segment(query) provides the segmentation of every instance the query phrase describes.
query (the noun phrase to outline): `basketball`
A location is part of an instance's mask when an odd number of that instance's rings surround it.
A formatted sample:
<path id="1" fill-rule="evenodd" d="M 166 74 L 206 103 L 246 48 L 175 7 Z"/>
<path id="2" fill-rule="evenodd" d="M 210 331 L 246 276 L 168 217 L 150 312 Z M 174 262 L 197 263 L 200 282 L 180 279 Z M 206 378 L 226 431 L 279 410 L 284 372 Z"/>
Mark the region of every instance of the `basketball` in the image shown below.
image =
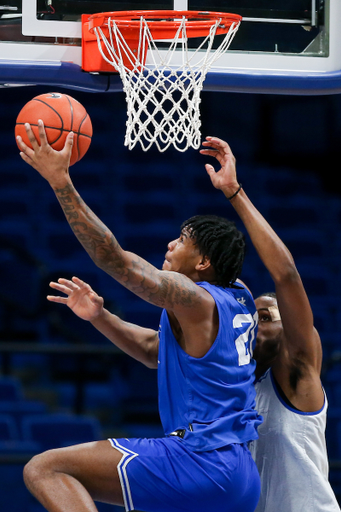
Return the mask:
<path id="1" fill-rule="evenodd" d="M 25 130 L 25 123 L 29 123 L 39 143 L 38 124 L 40 118 L 44 123 L 46 133 L 48 142 L 55 150 L 59 151 L 63 149 L 67 135 L 70 131 L 74 131 L 74 139 L 70 165 L 72 165 L 79 161 L 86 153 L 90 145 L 93 130 L 90 118 L 84 106 L 72 97 L 68 95 L 59 93 L 47 93 L 35 97 L 24 105 L 16 120 L 15 132 L 15 136 L 20 135 L 27 146 L 32 147 Z"/>

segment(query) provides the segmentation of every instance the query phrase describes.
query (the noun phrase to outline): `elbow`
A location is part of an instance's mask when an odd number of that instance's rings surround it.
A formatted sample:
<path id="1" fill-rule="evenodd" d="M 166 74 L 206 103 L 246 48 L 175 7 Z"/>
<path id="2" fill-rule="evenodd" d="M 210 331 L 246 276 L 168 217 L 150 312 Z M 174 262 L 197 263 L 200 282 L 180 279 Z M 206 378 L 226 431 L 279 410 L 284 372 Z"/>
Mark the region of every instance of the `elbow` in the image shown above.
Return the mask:
<path id="1" fill-rule="evenodd" d="M 158 368 L 158 364 L 157 361 L 151 361 L 149 360 L 144 362 L 145 366 L 150 369 L 154 369 L 154 370 Z"/>
<path id="2" fill-rule="evenodd" d="M 158 336 L 156 333 L 156 342 L 154 339 L 154 342 L 150 344 L 150 345 L 146 351 L 145 356 L 146 354 L 145 360 L 143 361 L 145 365 L 146 366 L 150 369 L 157 369 L 158 367 L 158 350 L 159 344 L 158 340 Z"/>
<path id="3" fill-rule="evenodd" d="M 145 366 L 150 369 L 157 369 L 158 367 L 158 358 L 153 355 L 154 354 L 145 353 L 143 357 L 138 358 L 139 361 Z"/>
<path id="4" fill-rule="evenodd" d="M 299 273 L 294 262 L 292 256 L 286 263 L 286 264 L 281 266 L 271 273 L 271 276 L 276 285 L 291 284 L 301 281 Z"/>

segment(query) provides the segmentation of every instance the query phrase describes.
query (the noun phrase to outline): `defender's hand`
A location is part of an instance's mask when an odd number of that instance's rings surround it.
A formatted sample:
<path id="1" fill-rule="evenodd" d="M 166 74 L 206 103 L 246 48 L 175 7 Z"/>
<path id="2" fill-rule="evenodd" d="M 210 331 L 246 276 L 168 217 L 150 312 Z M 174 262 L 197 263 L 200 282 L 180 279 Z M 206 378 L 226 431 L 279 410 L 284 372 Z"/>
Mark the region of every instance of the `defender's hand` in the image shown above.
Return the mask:
<path id="1" fill-rule="evenodd" d="M 228 197 L 232 196 L 236 192 L 239 187 L 236 174 L 236 160 L 227 142 L 215 137 L 206 137 L 206 140 L 201 144 L 209 149 L 201 149 L 199 153 L 215 157 L 221 166 L 220 171 L 215 171 L 214 167 L 210 164 L 205 165 L 206 170 L 210 177 L 212 183 L 214 187 L 220 190 Z"/>

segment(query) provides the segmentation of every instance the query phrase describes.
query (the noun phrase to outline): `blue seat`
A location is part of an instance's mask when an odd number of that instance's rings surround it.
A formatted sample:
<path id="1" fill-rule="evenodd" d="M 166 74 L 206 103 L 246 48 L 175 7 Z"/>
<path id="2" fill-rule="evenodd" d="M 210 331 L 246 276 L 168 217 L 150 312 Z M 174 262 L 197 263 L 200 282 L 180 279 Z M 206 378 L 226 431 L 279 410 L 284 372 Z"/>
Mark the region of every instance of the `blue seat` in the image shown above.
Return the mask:
<path id="1" fill-rule="evenodd" d="M 125 187 L 128 191 L 132 192 L 143 193 L 158 192 L 174 190 L 176 186 L 175 178 L 169 172 L 164 174 L 150 172 L 149 174 L 142 174 L 136 170 L 123 176 L 122 180 Z"/>
<path id="2" fill-rule="evenodd" d="M 13 512 L 25 512 L 30 510 L 30 506 L 35 500 L 25 486 L 23 479 L 23 473 L 24 463 L 10 464 L 4 464 L 0 464 L 0 479 L 1 511 L 6 512 L 8 511 Z M 41 508 L 41 512 L 45 511 Z"/>
<path id="3" fill-rule="evenodd" d="M 51 223 L 55 223 L 62 224 L 62 226 L 69 229 L 62 209 L 56 200 L 51 196 L 46 205 L 46 213 L 48 217 L 46 223 L 46 231 L 51 227 Z M 93 210 L 95 214 L 101 218 L 106 214 L 104 200 L 104 196 L 101 192 L 97 192 L 93 189 L 91 193 L 88 189 L 87 191 L 82 193 L 82 197 L 89 207 Z"/>
<path id="4" fill-rule="evenodd" d="M 151 370 L 137 362 L 132 360 L 127 368 L 127 383 L 129 388 L 123 404 L 122 413 L 123 411 L 123 420 L 124 424 L 140 423 L 159 424 L 158 400 L 157 395 L 157 371 Z M 143 386 L 140 385 L 143 381 Z"/>
<path id="5" fill-rule="evenodd" d="M 115 409 L 121 406 L 122 390 L 123 389 L 117 389 L 109 383 L 107 382 L 102 383 L 94 382 L 88 382 L 84 387 L 84 406 L 86 411 L 111 410 Z M 119 381 L 118 386 L 121 388 L 124 386 Z"/>
<path id="6" fill-rule="evenodd" d="M 269 204 L 268 209 L 267 220 L 274 226 L 276 230 L 301 227 L 307 228 L 312 227 L 323 226 L 325 218 L 324 215 L 325 206 L 322 199 L 310 198 L 303 196 L 290 197 L 290 200 L 283 198 L 274 199 L 270 197 L 267 199 Z"/>
<path id="7" fill-rule="evenodd" d="M 67 261 L 73 259 L 81 258 L 84 252 L 83 248 L 66 223 L 59 227 L 55 227 L 46 232 L 46 248 L 47 250 L 46 255 L 50 261 L 50 265 L 54 268 L 60 266 L 61 260 Z"/>
<path id="8" fill-rule="evenodd" d="M 144 233 L 139 230 L 136 233 L 128 234 L 125 239 L 125 249 L 139 255 L 151 263 L 158 259 L 156 265 L 159 269 L 164 261 L 164 257 L 167 251 L 168 243 L 176 238 L 179 234 L 174 230 L 168 234 L 165 230 L 157 235 L 149 231 L 149 233 Z"/>
<path id="9" fill-rule="evenodd" d="M 137 423 L 124 423 L 121 428 L 125 433 L 125 437 L 138 438 L 159 438 L 164 436 L 164 432 L 161 424 L 153 424 L 149 423 L 145 424 Z"/>
<path id="10" fill-rule="evenodd" d="M 14 440 L 0 440 L 0 455 L 5 458 L 7 455 L 11 456 L 15 456 L 19 459 L 27 459 L 41 452 L 41 447 L 40 443 L 33 441 L 24 441 L 20 439 L 16 439 Z"/>
<path id="11" fill-rule="evenodd" d="M 12 248 L 12 250 L 18 250 L 30 252 L 34 255 L 34 244 L 33 240 L 34 234 L 32 227 L 25 219 L 16 220 L 12 219 L 0 220 L 0 247 L 1 248 L 0 257 L 2 259 L 7 251 Z"/>
<path id="12" fill-rule="evenodd" d="M 280 234 L 283 241 L 287 246 L 291 252 L 296 263 L 318 263 L 320 264 L 324 257 L 328 257 L 331 249 L 327 234 L 314 226 L 309 227 L 305 226 L 306 227 L 294 227 L 290 229 L 283 229 Z"/>
<path id="13" fill-rule="evenodd" d="M 326 391 L 329 404 L 330 405 L 329 414 L 332 418 L 341 417 L 341 408 L 339 407 L 341 390 L 341 379 L 340 375 L 341 369 L 341 363 L 336 361 L 333 365 L 325 370 L 322 377 L 322 381 Z M 341 459 L 341 453 L 340 456 Z"/>
<path id="14" fill-rule="evenodd" d="M 0 279 L 1 283 L 0 296 L 1 302 L 6 309 L 6 313 L 4 325 L 8 331 L 35 331 L 35 324 L 34 320 L 38 312 L 43 299 L 41 292 L 41 286 L 42 280 L 45 276 L 45 269 L 26 247 L 21 247 L 9 241 L 5 242 L 5 237 L 0 236 L 2 244 L 0 248 Z M 29 301 L 27 297 L 25 290 L 29 290 Z"/>
<path id="15" fill-rule="evenodd" d="M 290 200 L 291 196 L 298 191 L 304 191 L 304 193 L 310 196 L 316 196 L 320 195 L 322 186 L 319 177 L 309 172 L 302 170 L 298 173 L 297 171 L 290 168 L 282 168 L 278 169 L 274 172 L 274 168 L 269 168 L 267 174 L 266 179 L 264 179 L 263 192 L 265 191 L 268 195 L 272 196 L 282 197 L 284 196 Z"/>
<path id="16" fill-rule="evenodd" d="M 305 263 L 303 264 L 297 264 L 298 269 L 304 286 L 309 297 L 328 297 L 332 293 L 333 279 L 334 279 L 333 275 L 328 268 L 320 264 L 316 263 Z"/>
<path id="17" fill-rule="evenodd" d="M 27 416 L 23 419 L 23 439 L 33 441 L 39 442 L 44 450 L 63 447 L 83 443 L 94 441 L 102 439 L 102 431 L 100 423 L 97 418 L 89 416 L 76 416 L 71 414 L 55 413 L 48 414 Z"/>
<path id="18" fill-rule="evenodd" d="M 19 159 L 14 160 L 14 158 L 2 159 L 1 170 L 1 186 L 2 190 L 27 190 L 27 188 L 32 182 L 32 177 L 35 177 L 35 173 L 30 171 L 25 163 L 21 161 L 20 156 Z"/>
<path id="19" fill-rule="evenodd" d="M 47 407 L 45 403 L 37 400 L 29 400 L 21 399 L 16 401 L 4 400 L 0 400 L 0 414 L 8 415 L 12 418 L 15 424 L 19 434 L 18 438 L 22 439 L 23 432 L 22 427 L 23 419 L 28 415 L 33 415 L 45 413 L 47 411 Z"/>
<path id="20" fill-rule="evenodd" d="M 336 326 L 335 321 L 335 302 L 334 297 L 330 296 L 322 296 L 316 297 L 311 295 L 309 298 L 314 317 L 314 324 L 316 328 L 319 332 L 322 337 L 325 333 L 329 335 L 332 333 Z"/>
<path id="21" fill-rule="evenodd" d="M 0 453 L 2 456 L 9 455 L 32 455 L 39 452 L 40 444 L 33 441 L 23 441 L 21 438 L 17 423 L 11 414 L 0 413 Z"/>
<path id="22" fill-rule="evenodd" d="M 18 401 L 23 399 L 22 387 L 20 380 L 14 377 L 7 376 L 9 377 L 0 377 L 0 406 L 3 401 Z"/>
<path id="23" fill-rule="evenodd" d="M 265 267 L 261 264 L 257 258 L 251 259 L 247 257 L 243 266 L 242 272 L 240 278 L 251 291 L 254 297 L 257 298 L 261 294 L 266 292 L 270 292 L 274 291 L 274 284 L 270 276 Z"/>
<path id="24" fill-rule="evenodd" d="M 18 440 L 19 438 L 19 432 L 16 423 L 14 419 L 10 414 L 6 414 L 0 413 L 0 442 Z"/>
<path id="25" fill-rule="evenodd" d="M 12 190 L 0 189 L 0 220 L 2 221 L 8 219 L 15 220 L 28 219 L 33 210 L 32 201 L 29 196 L 26 190 Z"/>
<path id="26" fill-rule="evenodd" d="M 105 194 L 107 183 L 107 177 L 104 166 L 101 166 L 101 169 L 98 168 L 98 160 L 91 158 L 88 153 L 84 159 L 80 162 L 75 165 L 72 170 L 72 174 L 75 185 L 80 194 L 85 197 L 88 192 L 98 191 L 99 192 Z"/>
<path id="27" fill-rule="evenodd" d="M 336 406 L 330 405 L 328 411 L 327 421 L 326 436 L 327 447 L 329 458 L 334 460 L 341 459 L 341 408 Z"/>
<path id="28" fill-rule="evenodd" d="M 73 233 L 69 226 L 61 207 L 52 196 L 49 200 L 45 200 L 45 205 L 41 207 L 44 214 L 44 222 L 40 221 L 39 230 L 39 245 L 37 252 L 41 258 L 49 262 L 49 266 L 53 268 L 57 268 L 64 265 L 68 260 L 90 260 L 84 249 Z M 87 204 L 94 212 L 98 216 L 105 222 L 107 222 L 106 217 L 108 209 L 102 194 L 95 191 L 91 193 L 89 191 L 81 194 Z"/>
<path id="29" fill-rule="evenodd" d="M 126 222 L 135 226 L 135 227 L 147 223 L 153 226 L 153 224 L 162 227 L 166 226 L 166 228 L 177 219 L 177 213 L 173 194 L 156 194 L 144 195 L 142 200 L 140 194 L 128 194 L 123 204 L 123 210 Z"/>
<path id="30" fill-rule="evenodd" d="M 186 217 L 188 218 L 195 215 L 214 215 L 224 217 L 236 223 L 238 229 L 242 228 L 242 224 L 237 214 L 234 209 L 227 209 L 226 198 L 222 195 L 214 195 L 212 199 L 208 200 L 207 194 L 198 194 L 193 194 L 188 197 L 182 206 L 183 210 L 182 218 L 180 220 L 180 224 Z"/>

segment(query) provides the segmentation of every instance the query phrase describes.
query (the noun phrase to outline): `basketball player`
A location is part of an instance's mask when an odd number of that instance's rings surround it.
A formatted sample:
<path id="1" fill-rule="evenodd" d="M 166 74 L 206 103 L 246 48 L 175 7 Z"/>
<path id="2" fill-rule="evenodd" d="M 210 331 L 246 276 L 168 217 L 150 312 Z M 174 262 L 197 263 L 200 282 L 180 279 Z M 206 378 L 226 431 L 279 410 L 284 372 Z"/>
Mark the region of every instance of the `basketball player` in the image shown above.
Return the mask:
<path id="1" fill-rule="evenodd" d="M 74 134 L 68 135 L 64 149 L 58 153 L 48 145 L 43 125 L 39 122 L 39 145 L 29 125 L 26 130 L 33 149 L 29 148 L 18 138 L 22 158 L 46 178 L 55 193 L 73 231 L 97 266 L 142 299 L 163 309 L 158 335 L 148 329 L 148 336 L 138 337 L 135 329 L 115 321 L 115 317 L 107 314 L 99 302 L 88 318 L 94 325 L 128 353 L 148 366 L 158 369 L 160 415 L 166 436 L 159 439 L 111 439 L 48 451 L 33 458 L 25 467 L 24 476 L 27 487 L 49 512 L 96 512 L 95 500 L 125 506 L 127 511 L 135 509 L 154 512 L 212 512 L 216 510 L 231 512 L 253 512 L 257 504 L 260 490 L 258 472 L 247 446 L 248 442 L 257 438 L 257 427 L 262 422 L 255 409 L 254 371 L 255 363 L 251 356 L 257 323 L 257 314 L 251 294 L 237 279 L 242 267 L 245 247 L 244 237 L 231 222 L 217 217 L 195 216 L 182 224 L 179 238 L 169 243 L 162 270 L 157 269 L 138 256 L 122 249 L 114 236 L 86 205 L 73 186 L 68 170 Z M 74 280 L 58 285 L 67 295 L 56 300 L 72 306 L 73 292 L 83 287 L 81 282 Z M 233 182 L 229 194 L 234 197 L 238 187 Z M 89 315 L 88 303 L 81 315 Z"/>
<path id="2" fill-rule="evenodd" d="M 280 503 L 280 512 L 339 512 L 340 508 L 328 481 L 328 462 L 325 441 L 325 433 L 327 402 L 320 381 L 322 352 L 320 339 L 314 327 L 311 309 L 302 283 L 289 251 L 247 197 L 243 190 L 230 200 L 242 219 L 261 258 L 273 278 L 277 293 L 266 293 L 255 300 L 259 316 L 259 328 L 254 356 L 257 361 L 256 376 L 257 406 L 265 421 L 258 429 L 259 439 L 251 443 L 251 451 L 257 463 L 262 483 L 261 497 L 256 512 L 274 512 Z M 213 149 L 201 152 L 216 157 L 221 165 L 221 169 L 217 174 L 210 165 L 206 167 L 214 186 L 228 195 L 231 188 L 237 189 L 234 158 L 228 145 L 218 139 L 208 138 L 204 145 Z M 88 294 L 95 297 L 89 286 L 82 283 L 78 292 L 71 289 L 66 293 L 81 296 Z M 135 336 L 144 336 L 143 331 L 132 325 L 131 332 L 135 329 Z M 63 290 L 58 283 L 51 286 Z"/>
<path id="3" fill-rule="evenodd" d="M 272 512 L 277 510 L 280 503 L 280 512 L 336 512 L 341 511 L 328 481 L 328 462 L 325 444 L 325 430 L 327 403 L 320 381 L 320 374 L 322 354 L 320 338 L 314 328 L 311 309 L 302 283 L 289 251 L 262 216 L 251 203 L 243 190 L 230 200 L 242 219 L 263 262 L 268 269 L 275 283 L 277 298 L 275 293 L 268 293 L 256 299 L 259 318 L 258 336 L 254 356 L 257 361 L 256 373 L 259 379 L 256 385 L 258 409 L 265 421 L 259 428 L 259 440 L 251 442 L 251 450 L 260 471 L 262 490 L 257 512 Z M 228 145 L 219 139 L 208 138 L 204 145 L 213 149 L 201 152 L 217 158 L 222 168 L 217 174 L 211 166 L 207 166 L 213 185 L 227 195 L 237 187 L 235 169 L 235 161 Z M 81 314 L 84 309 L 102 305 L 102 300 L 84 283 L 76 279 L 74 284 L 62 279 L 59 283 L 51 283 L 52 287 L 67 293 L 69 300 L 53 297 L 49 300 L 67 303 L 77 314 L 76 306 Z M 126 326 L 118 318 L 111 315 L 112 328 L 102 332 L 116 343 L 125 328 L 135 340 L 147 340 L 153 333 L 136 326 Z M 108 319 L 111 313 L 105 312 Z"/>
<path id="4" fill-rule="evenodd" d="M 327 400 L 320 381 L 322 350 L 320 338 L 313 324 L 313 316 L 306 293 L 290 252 L 248 198 L 245 191 L 241 191 L 230 201 L 243 222 L 260 257 L 274 281 L 276 293 L 267 293 L 255 299 L 259 320 L 257 340 L 254 356 L 257 362 L 256 407 L 265 420 L 258 429 L 259 439 L 252 442 L 250 449 L 259 470 L 261 481 L 261 495 L 256 512 L 340 512 L 340 508 L 328 480 L 328 462 L 325 439 Z M 215 138 L 207 138 L 203 145 L 207 148 L 200 153 L 216 157 L 222 168 L 216 173 L 211 165 L 205 166 L 214 186 L 223 191 L 227 198 L 238 186 L 233 155 L 227 143 Z"/>

